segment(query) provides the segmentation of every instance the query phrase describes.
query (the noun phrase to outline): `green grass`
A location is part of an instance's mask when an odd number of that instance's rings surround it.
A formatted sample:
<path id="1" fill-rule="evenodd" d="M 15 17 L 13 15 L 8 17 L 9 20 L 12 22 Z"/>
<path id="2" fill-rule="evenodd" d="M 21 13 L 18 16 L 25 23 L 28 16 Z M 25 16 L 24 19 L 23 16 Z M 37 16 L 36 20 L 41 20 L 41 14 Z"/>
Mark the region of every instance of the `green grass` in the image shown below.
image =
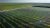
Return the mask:
<path id="1" fill-rule="evenodd" d="M 23 4 L 11 3 L 0 3 L 0 10 L 3 10 L 7 9 L 5 10 L 9 9 L 20 8 L 26 8 L 31 7 L 31 4 Z"/>

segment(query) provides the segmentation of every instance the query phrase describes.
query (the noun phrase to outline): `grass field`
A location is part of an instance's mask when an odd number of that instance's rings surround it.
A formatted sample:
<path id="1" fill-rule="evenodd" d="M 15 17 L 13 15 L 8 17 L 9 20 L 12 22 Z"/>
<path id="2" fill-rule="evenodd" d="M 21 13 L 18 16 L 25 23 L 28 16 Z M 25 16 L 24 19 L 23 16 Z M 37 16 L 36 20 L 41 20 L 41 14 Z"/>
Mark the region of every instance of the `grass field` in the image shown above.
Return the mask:
<path id="1" fill-rule="evenodd" d="M 31 7 L 31 4 L 28 4 L 24 3 L 26 4 L 20 3 L 21 4 L 15 3 L 0 3 L 0 10 L 5 10 L 9 9 L 20 8 L 26 8 Z"/>

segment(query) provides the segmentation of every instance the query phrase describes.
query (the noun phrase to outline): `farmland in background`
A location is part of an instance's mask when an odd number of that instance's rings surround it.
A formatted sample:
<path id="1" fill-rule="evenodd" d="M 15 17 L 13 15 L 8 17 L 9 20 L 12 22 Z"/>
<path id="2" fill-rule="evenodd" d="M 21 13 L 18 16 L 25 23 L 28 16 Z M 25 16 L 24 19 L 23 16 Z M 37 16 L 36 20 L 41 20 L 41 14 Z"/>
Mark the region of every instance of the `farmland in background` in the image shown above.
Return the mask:
<path id="1" fill-rule="evenodd" d="M 26 8 L 31 7 L 31 4 L 29 3 L 0 3 L 0 10 L 5 10 L 17 8 Z"/>

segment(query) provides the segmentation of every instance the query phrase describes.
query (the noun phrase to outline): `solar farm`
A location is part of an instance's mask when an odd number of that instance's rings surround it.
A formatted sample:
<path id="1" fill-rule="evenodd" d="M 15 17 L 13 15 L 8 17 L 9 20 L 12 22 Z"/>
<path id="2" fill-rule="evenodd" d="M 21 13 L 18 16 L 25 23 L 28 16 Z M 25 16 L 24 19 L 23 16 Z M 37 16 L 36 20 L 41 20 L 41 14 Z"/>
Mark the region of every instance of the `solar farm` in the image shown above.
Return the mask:
<path id="1" fill-rule="evenodd" d="M 4 5 L 2 4 L 3 6 L 2 6 L 3 8 L 0 8 L 2 10 L 0 11 L 0 25 L 2 26 L 0 28 L 50 28 L 50 19 L 49 18 L 50 18 L 50 10 L 49 10 L 50 8 L 34 7 L 35 5 L 32 4 L 15 4 L 14 6 L 13 5 L 10 6 L 10 5 L 6 6 L 6 4 L 4 4 Z M 9 11 L 3 11 L 3 10 L 9 10 Z M 18 10 L 17 8 L 19 8 Z M 12 11 L 11 9 L 13 9 Z M 10 7 L 12 7 L 10 8 Z M 1 6 L 1 5 L 0 5 Z M 4 6 L 4 7 L 3 6 Z M 9 7 L 8 6 L 9 6 Z M 33 6 L 33 7 L 32 6 Z M 15 9 L 16 8 L 16 9 Z M 46 20 L 47 19 L 47 20 Z M 49 21 L 49 22 L 48 22 Z"/>

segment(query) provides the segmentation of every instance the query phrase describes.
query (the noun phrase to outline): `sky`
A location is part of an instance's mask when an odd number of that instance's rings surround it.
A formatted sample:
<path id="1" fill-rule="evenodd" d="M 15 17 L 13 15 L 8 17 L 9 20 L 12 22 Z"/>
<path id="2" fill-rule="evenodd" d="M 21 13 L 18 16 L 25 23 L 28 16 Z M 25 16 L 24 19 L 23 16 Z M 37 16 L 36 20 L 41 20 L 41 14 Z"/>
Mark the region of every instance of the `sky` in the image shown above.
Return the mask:
<path id="1" fill-rule="evenodd" d="M 4 2 L 11 3 L 50 3 L 50 0 L 0 0 L 0 2 Z"/>

